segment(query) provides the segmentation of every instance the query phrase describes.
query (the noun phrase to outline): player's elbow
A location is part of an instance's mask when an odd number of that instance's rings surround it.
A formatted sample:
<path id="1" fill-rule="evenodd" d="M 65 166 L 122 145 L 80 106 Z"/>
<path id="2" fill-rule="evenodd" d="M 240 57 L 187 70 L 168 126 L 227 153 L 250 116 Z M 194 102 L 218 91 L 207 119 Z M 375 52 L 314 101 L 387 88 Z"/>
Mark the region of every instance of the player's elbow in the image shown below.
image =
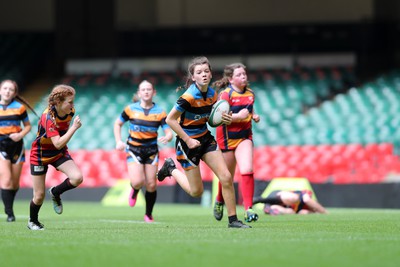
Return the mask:
<path id="1" fill-rule="evenodd" d="M 55 142 L 54 144 L 53 142 L 54 147 L 58 150 L 61 150 L 64 146 L 65 145 L 59 142 Z"/>
<path id="2" fill-rule="evenodd" d="M 203 193 L 203 189 L 199 189 L 201 188 L 193 190 L 190 192 L 190 196 L 193 197 L 197 198 L 201 197 Z"/>
<path id="3" fill-rule="evenodd" d="M 165 122 L 166 120 L 166 122 L 170 127 L 171 125 L 172 119 L 168 116 L 167 115 Z"/>

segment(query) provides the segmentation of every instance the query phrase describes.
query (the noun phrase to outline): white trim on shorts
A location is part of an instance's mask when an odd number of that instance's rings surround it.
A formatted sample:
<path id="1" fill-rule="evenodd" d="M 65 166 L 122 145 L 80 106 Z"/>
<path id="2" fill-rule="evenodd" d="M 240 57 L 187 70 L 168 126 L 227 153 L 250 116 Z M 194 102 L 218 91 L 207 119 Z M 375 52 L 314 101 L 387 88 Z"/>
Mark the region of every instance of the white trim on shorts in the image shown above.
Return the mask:
<path id="1" fill-rule="evenodd" d="M 126 163 L 131 163 L 135 162 L 133 163 L 143 164 L 139 162 L 139 161 L 132 151 L 128 149 L 127 152 L 132 158 L 133 160 L 133 162 L 129 162 Z M 157 165 L 158 163 L 159 155 L 158 157 L 159 153 L 157 151 L 156 156 L 150 165 Z M 143 165 L 145 165 L 144 163 Z"/>
<path id="2" fill-rule="evenodd" d="M 178 141 L 177 147 L 181 149 L 180 150 L 183 154 L 185 158 L 185 160 L 189 162 L 193 167 L 198 167 L 198 165 L 194 164 L 188 157 L 185 152 L 184 149 L 183 149 L 180 141 Z"/>

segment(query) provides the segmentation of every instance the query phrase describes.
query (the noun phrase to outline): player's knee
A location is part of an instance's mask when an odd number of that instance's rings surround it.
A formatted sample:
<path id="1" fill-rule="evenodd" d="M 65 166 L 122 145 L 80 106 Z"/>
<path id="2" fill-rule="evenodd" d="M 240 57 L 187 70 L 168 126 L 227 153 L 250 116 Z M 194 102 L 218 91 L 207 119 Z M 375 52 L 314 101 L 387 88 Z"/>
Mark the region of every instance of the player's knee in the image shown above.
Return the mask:
<path id="1" fill-rule="evenodd" d="M 1 183 L 1 188 L 6 189 L 12 188 L 12 183 L 11 179 L 3 179 Z"/>
<path id="2" fill-rule="evenodd" d="M 190 195 L 193 197 L 201 197 L 203 193 L 203 189 L 194 189 L 196 190 L 191 190 Z"/>
<path id="3" fill-rule="evenodd" d="M 232 188 L 233 186 L 233 180 L 231 176 L 230 177 L 230 173 L 227 177 L 220 179 L 220 181 L 222 188 Z"/>
<path id="4" fill-rule="evenodd" d="M 231 175 L 229 171 L 228 171 L 221 173 L 218 178 L 220 179 L 219 180 L 222 186 L 228 185 L 232 184 L 233 180 Z"/>
<path id="5" fill-rule="evenodd" d="M 152 183 L 147 183 L 146 186 L 146 190 L 149 192 L 154 192 L 156 189 L 156 183 L 150 182 Z"/>
<path id="6" fill-rule="evenodd" d="M 1 183 L 0 184 L 1 188 L 6 189 L 11 188 L 12 186 L 12 179 L 11 175 L 5 174 L 1 174 L 0 172 L 0 179 Z"/>
<path id="7" fill-rule="evenodd" d="M 78 173 L 73 175 L 72 175 L 69 177 L 71 184 L 75 186 L 79 186 L 83 181 L 83 177 L 82 173 Z"/>
<path id="8" fill-rule="evenodd" d="M 33 200 L 35 204 L 40 205 L 43 203 L 45 196 L 45 192 L 43 191 L 35 191 L 34 194 Z"/>

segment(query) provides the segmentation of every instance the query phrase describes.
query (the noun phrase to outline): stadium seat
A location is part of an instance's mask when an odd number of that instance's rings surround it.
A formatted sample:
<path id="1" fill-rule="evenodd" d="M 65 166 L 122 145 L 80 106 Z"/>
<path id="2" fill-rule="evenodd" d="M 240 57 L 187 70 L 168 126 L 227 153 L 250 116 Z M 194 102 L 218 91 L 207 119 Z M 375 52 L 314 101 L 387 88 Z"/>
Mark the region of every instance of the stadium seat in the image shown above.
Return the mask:
<path id="1" fill-rule="evenodd" d="M 334 67 L 332 68 L 304 68 L 272 70 L 260 69 L 249 74 L 255 81 L 250 84 L 256 94 L 255 111 L 261 115 L 262 121 L 253 124 L 253 138 L 255 146 L 254 163 L 254 172 L 257 179 L 269 180 L 276 176 L 295 175 L 309 177 L 310 181 L 317 183 L 324 183 L 328 182 L 341 183 L 381 182 L 391 172 L 400 171 L 399 159 L 395 153 L 399 151 L 400 139 L 400 101 L 397 96 L 400 86 L 400 73 L 384 76 L 358 87 L 348 88 L 347 92 L 337 88 L 344 85 L 344 79 L 354 79 L 353 69 Z M 78 87 L 76 101 L 77 112 L 85 123 L 81 130 L 77 131 L 68 146 L 74 159 L 80 164 L 88 186 L 107 186 L 127 175 L 124 153 L 116 153 L 112 129 L 114 121 L 130 101 L 141 79 L 149 79 L 156 84 L 157 94 L 154 100 L 168 112 L 173 106 L 180 93 L 174 93 L 181 76 L 171 73 L 160 72 L 137 75 L 130 73 L 121 73 L 120 77 L 111 77 L 108 73 L 97 74 L 69 75 L 63 80 Z M 173 142 L 160 148 L 160 165 L 167 155 L 175 158 Z M 22 182 L 23 186 L 31 186 L 28 169 L 24 164 Z M 213 176 L 210 170 L 201 166 L 203 177 L 206 181 L 211 181 Z M 45 109 L 47 99 L 43 96 L 41 102 L 34 106 L 37 111 Z M 52 184 L 62 179 L 62 175 L 51 172 L 54 177 L 49 179 Z M 29 133 L 25 141 L 28 146 L 35 137 L 35 133 Z M 175 185 L 174 179 L 166 179 L 161 185 Z M 31 115 L 31 123 L 37 125 L 37 119 Z M 331 99 L 334 92 L 342 92 Z M 104 166 L 96 167 L 101 162 Z"/>

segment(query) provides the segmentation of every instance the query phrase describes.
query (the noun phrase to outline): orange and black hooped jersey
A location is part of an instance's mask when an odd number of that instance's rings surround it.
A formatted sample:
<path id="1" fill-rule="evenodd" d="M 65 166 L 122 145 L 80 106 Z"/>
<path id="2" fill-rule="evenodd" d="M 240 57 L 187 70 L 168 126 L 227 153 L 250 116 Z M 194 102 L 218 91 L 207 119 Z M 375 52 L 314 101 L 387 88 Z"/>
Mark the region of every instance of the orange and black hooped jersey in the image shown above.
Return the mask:
<path id="1" fill-rule="evenodd" d="M 59 150 L 54 146 L 51 140 L 51 137 L 59 136 L 63 136 L 67 132 L 75 112 L 75 110 L 63 117 L 59 117 L 55 109 L 54 108 L 56 124 L 54 122 L 50 114 L 48 109 L 46 109 L 41 116 L 38 125 L 38 129 L 36 137 L 32 144 L 30 159 L 31 164 L 36 165 L 41 165 L 48 164 L 55 161 L 64 155 L 67 151 L 67 146 L 65 146 Z"/>
<path id="2" fill-rule="evenodd" d="M 207 125 L 208 120 L 211 112 L 212 106 L 217 100 L 217 94 L 215 90 L 210 87 L 209 86 L 207 92 L 201 92 L 194 83 L 193 83 L 177 101 L 174 107 L 180 112 L 182 112 L 179 121 L 180 125 L 187 134 L 192 138 L 197 138 L 203 136 L 209 132 Z"/>
<path id="3" fill-rule="evenodd" d="M 245 108 L 247 108 L 249 112 L 249 116 L 244 120 L 237 122 L 233 122 L 229 125 L 222 125 L 218 127 L 216 131 L 217 141 L 219 146 L 221 150 L 231 150 L 235 149 L 240 142 L 244 139 L 248 139 L 252 140 L 252 119 L 253 107 L 255 99 L 254 92 L 250 88 L 246 88 L 243 92 L 237 92 L 230 87 L 228 87 L 219 93 L 219 99 L 223 99 L 229 102 L 231 111 L 234 114 Z"/>
<path id="4" fill-rule="evenodd" d="M 170 127 L 165 123 L 166 117 L 166 112 L 160 107 L 154 103 L 153 107 L 149 109 L 145 109 L 140 106 L 140 102 L 135 102 L 125 107 L 124 111 L 121 114 L 119 119 L 124 123 L 129 121 L 129 133 L 128 144 L 135 146 L 157 146 L 158 128 L 161 126 L 163 130 L 164 130 Z"/>
<path id="5" fill-rule="evenodd" d="M 26 109 L 24 105 L 15 100 L 13 100 L 10 104 L 6 105 L 0 105 L 0 139 L 13 133 L 17 133 L 22 130 L 21 126 L 21 122 L 25 122 L 29 121 L 29 117 L 28 117 Z"/>
<path id="6" fill-rule="evenodd" d="M 312 191 L 308 190 L 297 190 L 291 191 L 299 196 L 299 201 L 296 203 L 288 207 L 292 208 L 297 214 L 300 210 L 304 210 L 304 209 L 308 210 L 310 208 L 304 203 L 303 196 L 307 194 L 311 197 L 312 197 Z"/>

